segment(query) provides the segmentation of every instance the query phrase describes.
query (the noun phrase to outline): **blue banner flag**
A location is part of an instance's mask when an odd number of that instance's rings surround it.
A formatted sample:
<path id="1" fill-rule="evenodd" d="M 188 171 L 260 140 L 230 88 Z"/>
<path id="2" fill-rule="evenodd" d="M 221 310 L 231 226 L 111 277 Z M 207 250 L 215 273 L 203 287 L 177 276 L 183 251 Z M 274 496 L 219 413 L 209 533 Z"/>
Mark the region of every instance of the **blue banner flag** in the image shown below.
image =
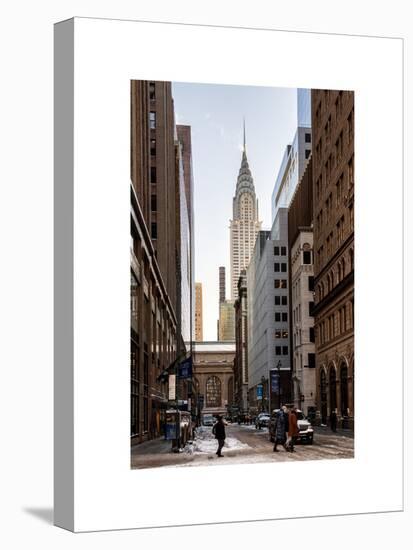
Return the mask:
<path id="1" fill-rule="evenodd" d="M 178 366 L 178 378 L 182 379 L 191 378 L 192 378 L 192 357 L 189 357 L 181 362 Z"/>
<path id="2" fill-rule="evenodd" d="M 274 393 L 278 393 L 279 391 L 279 373 L 276 371 L 271 371 L 270 375 L 271 377 L 271 391 Z"/>

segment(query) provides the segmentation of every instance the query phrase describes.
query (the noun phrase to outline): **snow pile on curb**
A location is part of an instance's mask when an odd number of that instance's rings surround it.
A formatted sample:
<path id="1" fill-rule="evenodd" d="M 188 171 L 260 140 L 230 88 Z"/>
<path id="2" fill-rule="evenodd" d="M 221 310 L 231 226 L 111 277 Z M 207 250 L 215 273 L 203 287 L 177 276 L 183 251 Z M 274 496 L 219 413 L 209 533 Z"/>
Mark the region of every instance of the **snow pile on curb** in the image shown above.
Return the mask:
<path id="1" fill-rule="evenodd" d="M 217 441 L 212 433 L 212 430 L 204 427 L 201 427 L 196 429 L 196 436 L 194 444 L 194 453 L 215 453 L 217 449 Z M 243 443 L 237 439 L 233 437 L 226 437 L 225 442 L 224 449 L 229 450 L 238 450 L 250 448 L 248 444 Z"/>

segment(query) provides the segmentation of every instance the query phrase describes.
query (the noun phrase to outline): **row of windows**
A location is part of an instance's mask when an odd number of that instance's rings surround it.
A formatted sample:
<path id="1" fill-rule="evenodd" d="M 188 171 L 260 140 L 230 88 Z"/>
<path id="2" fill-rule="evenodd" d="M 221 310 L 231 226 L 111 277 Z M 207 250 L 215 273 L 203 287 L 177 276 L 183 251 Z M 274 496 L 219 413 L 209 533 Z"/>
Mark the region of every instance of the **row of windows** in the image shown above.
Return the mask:
<path id="1" fill-rule="evenodd" d="M 274 338 L 277 339 L 283 339 L 288 338 L 288 330 L 284 329 L 276 329 L 274 333 Z"/>
<path id="2" fill-rule="evenodd" d="M 285 279 L 275 279 L 274 282 L 274 287 L 277 288 L 281 288 L 286 289 L 287 287 L 287 280 Z"/>
<path id="3" fill-rule="evenodd" d="M 277 272 L 286 272 L 287 270 L 287 264 L 285 263 L 280 263 L 276 262 L 275 264 L 274 262 L 274 271 Z"/>
<path id="4" fill-rule="evenodd" d="M 275 305 L 287 305 L 287 296 L 282 296 L 276 295 L 275 298 Z"/>
<path id="5" fill-rule="evenodd" d="M 317 333 L 319 342 L 319 346 L 346 332 L 348 330 L 354 328 L 354 302 L 350 301 L 328 317 L 319 324 Z"/>
<path id="6" fill-rule="evenodd" d="M 276 312 L 275 315 L 275 322 L 287 322 L 288 318 L 288 316 L 286 312 Z"/>
<path id="7" fill-rule="evenodd" d="M 278 247 L 280 246 L 275 246 L 274 249 L 274 256 L 286 256 L 287 252 L 287 248 L 284 246 Z"/>
<path id="8" fill-rule="evenodd" d="M 275 355 L 277 356 L 284 355 L 288 355 L 288 346 L 276 346 L 275 349 Z"/>

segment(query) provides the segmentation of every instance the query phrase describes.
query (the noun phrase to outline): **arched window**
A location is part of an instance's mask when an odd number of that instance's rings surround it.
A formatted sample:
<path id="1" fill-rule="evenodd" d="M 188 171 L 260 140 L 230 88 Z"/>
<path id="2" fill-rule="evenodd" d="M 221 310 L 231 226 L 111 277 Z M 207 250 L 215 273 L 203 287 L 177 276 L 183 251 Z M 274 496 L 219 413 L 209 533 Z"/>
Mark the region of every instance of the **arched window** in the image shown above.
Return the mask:
<path id="1" fill-rule="evenodd" d="M 340 385 L 341 407 L 341 415 L 346 417 L 348 406 L 348 369 L 345 363 L 342 363 L 340 370 Z"/>
<path id="2" fill-rule="evenodd" d="M 321 420 L 322 424 L 326 424 L 327 422 L 327 393 L 326 374 L 323 367 L 321 371 L 320 378 L 320 406 Z"/>
<path id="3" fill-rule="evenodd" d="M 221 401 L 221 383 L 220 379 L 216 376 L 212 376 L 207 379 L 206 386 L 206 407 L 220 407 L 222 402 Z"/>
<path id="4" fill-rule="evenodd" d="M 332 365 L 330 368 L 329 378 L 330 400 L 330 412 L 336 408 L 337 407 L 336 386 L 336 371 L 335 369 Z"/>

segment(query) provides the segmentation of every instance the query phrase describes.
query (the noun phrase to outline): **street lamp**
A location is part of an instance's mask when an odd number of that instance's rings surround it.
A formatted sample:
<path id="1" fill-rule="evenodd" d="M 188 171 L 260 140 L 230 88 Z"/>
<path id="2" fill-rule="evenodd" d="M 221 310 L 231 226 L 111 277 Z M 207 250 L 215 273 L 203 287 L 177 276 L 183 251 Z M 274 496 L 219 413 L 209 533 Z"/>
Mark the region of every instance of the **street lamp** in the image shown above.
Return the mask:
<path id="1" fill-rule="evenodd" d="M 281 377 L 280 370 L 282 365 L 281 360 L 279 360 L 276 366 L 278 378 L 278 408 L 281 409 Z"/>

